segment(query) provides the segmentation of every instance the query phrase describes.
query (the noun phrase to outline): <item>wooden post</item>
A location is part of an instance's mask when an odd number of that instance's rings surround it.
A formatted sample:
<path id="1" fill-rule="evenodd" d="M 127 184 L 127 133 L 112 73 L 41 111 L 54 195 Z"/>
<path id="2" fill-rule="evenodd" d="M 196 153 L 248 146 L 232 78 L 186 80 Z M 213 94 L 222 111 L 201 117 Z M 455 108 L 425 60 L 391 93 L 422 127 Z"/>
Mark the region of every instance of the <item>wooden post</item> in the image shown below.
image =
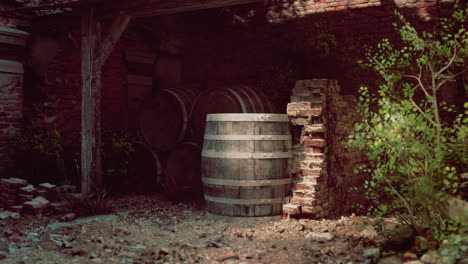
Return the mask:
<path id="1" fill-rule="evenodd" d="M 101 79 L 102 67 L 130 20 L 130 16 L 123 15 L 116 18 L 105 37 L 101 42 L 101 24 L 94 21 L 94 10 L 88 7 L 84 12 L 82 18 L 82 56 L 81 60 L 82 66 L 82 136 L 81 153 L 82 193 L 85 197 L 90 194 L 94 188 L 100 188 L 102 184 L 102 172 L 101 149 L 102 142 L 101 135 Z"/>
<path id="2" fill-rule="evenodd" d="M 93 114 L 94 114 L 95 131 L 96 149 L 95 156 L 96 154 L 95 164 L 95 168 L 94 177 L 92 181 L 94 188 L 100 188 L 102 185 L 102 152 L 101 123 L 101 119 L 102 115 L 101 108 L 101 99 L 102 95 L 101 82 L 102 66 L 97 66 L 94 62 L 93 72 L 93 82 L 92 82 L 95 101 Z M 95 26 L 95 42 L 96 44 L 94 48 L 94 61 L 98 50 L 99 44 L 101 40 L 101 23 L 96 21 Z"/>
<path id="3" fill-rule="evenodd" d="M 82 89 L 81 122 L 81 178 L 81 190 L 83 195 L 86 196 L 91 193 L 92 183 L 96 169 L 96 135 L 94 115 L 95 98 L 93 92 L 94 37 L 94 10 L 91 8 L 86 8 L 82 15 L 81 27 L 82 41 L 81 67 L 82 75 Z"/>

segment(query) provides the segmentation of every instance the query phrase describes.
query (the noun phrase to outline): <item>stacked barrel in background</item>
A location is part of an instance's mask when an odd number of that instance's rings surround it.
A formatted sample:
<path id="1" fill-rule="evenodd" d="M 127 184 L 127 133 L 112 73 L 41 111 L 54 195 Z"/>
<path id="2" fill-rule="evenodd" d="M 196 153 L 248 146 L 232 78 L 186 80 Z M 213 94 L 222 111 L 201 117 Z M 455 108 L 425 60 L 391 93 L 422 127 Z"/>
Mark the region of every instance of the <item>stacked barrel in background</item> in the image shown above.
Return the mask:
<path id="1" fill-rule="evenodd" d="M 275 113 L 272 103 L 263 92 L 254 90 L 246 86 L 240 85 L 232 85 L 202 91 L 196 87 L 179 87 L 172 89 L 157 90 L 141 104 L 137 119 L 138 136 L 142 141 L 135 150 L 133 166 L 135 168 L 132 177 L 141 182 L 140 192 L 152 192 L 147 188 L 154 188 L 151 183 L 159 184 L 175 198 L 201 198 L 203 193 L 200 173 L 201 155 L 201 149 L 205 127 L 207 114 L 216 113 Z"/>

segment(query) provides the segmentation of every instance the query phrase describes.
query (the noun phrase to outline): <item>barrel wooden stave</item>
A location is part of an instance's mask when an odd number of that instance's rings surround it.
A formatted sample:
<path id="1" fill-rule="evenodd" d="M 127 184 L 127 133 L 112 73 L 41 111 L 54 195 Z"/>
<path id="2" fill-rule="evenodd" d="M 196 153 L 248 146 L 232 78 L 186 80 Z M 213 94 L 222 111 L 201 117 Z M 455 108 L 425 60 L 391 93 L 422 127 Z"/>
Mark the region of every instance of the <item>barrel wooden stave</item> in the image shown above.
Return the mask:
<path id="1" fill-rule="evenodd" d="M 214 215 L 230 217 L 247 217 L 260 216 L 258 217 L 267 216 L 271 216 L 280 215 L 282 212 L 282 204 L 262 205 L 249 206 L 241 205 L 235 205 L 207 202 L 206 207 L 207 211 Z"/>
<path id="2" fill-rule="evenodd" d="M 287 184 L 264 186 L 233 186 L 204 183 L 205 198 L 208 212 L 215 215 L 230 217 L 259 217 L 277 215 L 281 214 L 282 197 L 286 196 L 288 192 Z M 234 181 L 247 181 L 274 180 L 289 179 L 289 160 L 285 158 L 259 159 L 211 158 L 204 152 L 202 159 L 202 177 L 209 179 L 214 179 Z M 289 151 L 291 147 L 290 140 L 204 140 L 203 150 L 217 154 L 226 153 L 284 153 Z M 258 135 L 273 136 L 290 135 L 288 123 L 256 122 L 230 121 L 232 122 L 208 122 L 205 131 L 205 135 Z M 243 204 L 235 204 L 236 202 L 243 203 L 250 203 L 257 199 L 261 203 Z M 222 201 L 213 201 L 213 199 Z"/>
<path id="3" fill-rule="evenodd" d="M 146 193 L 150 193 L 155 192 L 156 185 L 158 184 L 161 176 L 162 171 L 162 167 L 159 155 L 141 142 L 134 143 L 134 151 L 131 157 L 130 162 L 130 168 L 129 179 L 122 182 L 123 185 L 122 188 L 127 191 L 132 191 L 141 194 Z"/>
<path id="4" fill-rule="evenodd" d="M 182 142 L 176 146 L 169 152 L 164 173 L 164 180 L 163 180 L 166 190 L 173 194 L 183 196 L 190 196 L 193 198 L 199 198 L 201 195 L 201 181 L 200 174 L 201 154 L 200 156 L 201 149 L 199 145 L 193 142 Z"/>

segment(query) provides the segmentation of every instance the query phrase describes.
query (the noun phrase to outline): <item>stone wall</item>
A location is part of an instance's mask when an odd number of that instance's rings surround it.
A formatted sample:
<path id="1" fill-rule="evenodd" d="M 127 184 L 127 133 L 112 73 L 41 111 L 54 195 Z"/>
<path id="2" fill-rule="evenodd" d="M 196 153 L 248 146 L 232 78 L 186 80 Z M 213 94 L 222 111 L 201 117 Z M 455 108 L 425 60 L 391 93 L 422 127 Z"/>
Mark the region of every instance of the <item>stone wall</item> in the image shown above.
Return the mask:
<path id="1" fill-rule="evenodd" d="M 354 124 L 359 118 L 355 111 L 357 100 L 352 96 L 341 96 L 340 88 L 336 80 L 314 79 L 297 81 L 292 92 L 291 101 L 287 107 L 287 113 L 291 121 L 293 133 L 293 153 L 291 174 L 293 178 L 292 195 L 283 207 L 284 215 L 305 215 L 318 218 L 337 213 L 342 213 L 350 209 L 352 205 L 363 201 L 363 195 L 350 195 L 349 189 L 363 183 L 363 178 L 353 173 L 355 166 L 365 161 L 363 154 L 353 150 L 346 149 L 342 142 L 346 140 Z"/>

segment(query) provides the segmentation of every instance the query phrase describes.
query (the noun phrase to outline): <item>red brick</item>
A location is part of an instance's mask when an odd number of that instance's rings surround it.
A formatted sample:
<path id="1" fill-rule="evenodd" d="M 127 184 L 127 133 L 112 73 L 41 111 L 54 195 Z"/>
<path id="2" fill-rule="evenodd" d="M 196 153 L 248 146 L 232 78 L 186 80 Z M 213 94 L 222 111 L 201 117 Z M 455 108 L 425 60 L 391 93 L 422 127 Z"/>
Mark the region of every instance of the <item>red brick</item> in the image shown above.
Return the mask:
<path id="1" fill-rule="evenodd" d="M 313 149 L 313 153 L 320 154 L 318 153 L 323 153 L 323 148 L 314 147 Z"/>
<path id="2" fill-rule="evenodd" d="M 319 213 L 323 210 L 322 207 L 318 206 L 315 203 L 314 205 L 308 206 L 303 206 L 302 209 L 302 213 L 307 214 L 315 214 Z"/>
<path id="3" fill-rule="evenodd" d="M 8 200 L 14 200 L 18 197 L 17 196 L 16 194 L 10 194 L 5 192 L 1 192 L 3 193 L 0 193 L 0 197 L 2 197 Z"/>
<path id="4" fill-rule="evenodd" d="M 318 116 L 322 115 L 323 112 L 322 109 L 313 109 L 309 110 L 301 110 L 300 112 L 300 116 Z"/>
<path id="5" fill-rule="evenodd" d="M 23 207 L 21 205 L 18 205 L 14 206 L 10 206 L 8 210 L 12 212 L 20 213 L 21 212 Z"/>
<path id="6" fill-rule="evenodd" d="M 324 133 L 313 133 L 312 135 L 312 139 L 324 139 L 325 137 Z"/>
<path id="7" fill-rule="evenodd" d="M 300 214 L 301 210 L 301 206 L 297 205 L 289 204 L 285 204 L 287 205 L 283 205 L 283 213 L 287 214 L 292 215 Z"/>
<path id="8" fill-rule="evenodd" d="M 296 205 L 307 206 L 313 206 L 317 204 L 317 201 L 313 198 L 300 198 L 295 197 L 291 198 L 291 203 Z"/>
<path id="9" fill-rule="evenodd" d="M 314 189 L 314 185 L 311 181 L 311 183 L 305 183 L 301 182 L 303 183 L 297 183 L 293 184 L 293 189 L 296 190 L 312 190 Z"/>
<path id="10" fill-rule="evenodd" d="M 18 193 L 18 189 L 13 187 L 13 188 L 8 187 L 4 186 L 1 186 L 0 184 L 0 192 L 11 194 L 16 194 Z M 4 165 L 8 165 L 6 164 L 1 164 Z"/>
<path id="11" fill-rule="evenodd" d="M 31 195 L 35 195 L 37 194 L 37 190 L 33 185 L 29 185 L 18 189 L 18 193 L 22 194 Z"/>
<path id="12" fill-rule="evenodd" d="M 0 197 L 0 203 L 1 203 L 5 206 L 10 207 L 8 206 L 13 206 L 17 204 L 16 200 L 8 200 L 2 197 Z"/>
<path id="13" fill-rule="evenodd" d="M 55 190 L 57 186 L 49 183 L 42 183 L 38 185 L 37 184 L 37 189 L 39 190 L 43 190 L 50 191 Z"/>
<path id="14" fill-rule="evenodd" d="M 320 147 L 324 147 L 325 145 L 325 140 L 321 139 L 313 139 L 311 140 L 307 140 L 303 142 L 303 145 L 306 146 Z"/>
<path id="15" fill-rule="evenodd" d="M 15 187 L 17 188 L 26 186 L 28 183 L 27 181 L 22 179 L 16 178 L 10 178 L 6 179 L 2 179 L 0 180 L 0 184 L 7 187 Z"/>
<path id="16" fill-rule="evenodd" d="M 30 201 L 35 197 L 33 195 L 19 194 L 18 195 L 18 200 L 22 202 L 22 203 Z"/>
<path id="17" fill-rule="evenodd" d="M 301 172 L 302 175 L 307 176 L 320 176 L 321 170 L 322 169 L 302 169 Z"/>

